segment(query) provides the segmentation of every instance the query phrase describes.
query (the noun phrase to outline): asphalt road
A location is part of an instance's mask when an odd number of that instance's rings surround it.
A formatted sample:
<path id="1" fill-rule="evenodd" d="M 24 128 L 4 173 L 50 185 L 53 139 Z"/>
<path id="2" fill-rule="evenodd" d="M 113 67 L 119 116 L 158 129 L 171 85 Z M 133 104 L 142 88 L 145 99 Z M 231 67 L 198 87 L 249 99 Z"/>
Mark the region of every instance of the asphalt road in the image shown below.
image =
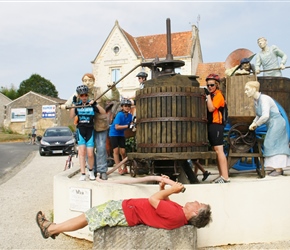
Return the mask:
<path id="1" fill-rule="evenodd" d="M 22 164 L 37 153 L 38 153 L 38 145 L 27 145 L 22 142 L 13 142 L 9 143 L 0 143 L 0 184 L 4 183 L 5 182 L 20 171 L 25 165 L 26 164 Z"/>

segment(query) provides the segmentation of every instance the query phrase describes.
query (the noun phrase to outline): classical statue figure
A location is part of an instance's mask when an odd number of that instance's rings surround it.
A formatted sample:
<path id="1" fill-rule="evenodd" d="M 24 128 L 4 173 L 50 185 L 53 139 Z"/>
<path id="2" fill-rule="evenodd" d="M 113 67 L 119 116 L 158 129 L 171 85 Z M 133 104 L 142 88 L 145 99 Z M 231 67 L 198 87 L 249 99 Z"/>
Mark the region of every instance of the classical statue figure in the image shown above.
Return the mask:
<path id="1" fill-rule="evenodd" d="M 263 76 L 282 76 L 281 70 L 285 69 L 285 65 L 287 61 L 287 55 L 275 45 L 269 46 L 268 47 L 266 38 L 262 37 L 257 40 L 259 46 L 261 50 L 256 56 L 256 65 L 255 63 L 256 74 L 260 74 L 260 66 L 262 65 L 264 71 Z M 278 58 L 280 57 L 281 58 L 280 65 Z M 271 70 L 271 69 L 275 69 L 276 70 Z"/>
<path id="2" fill-rule="evenodd" d="M 271 176 L 276 176 L 283 175 L 283 168 L 290 166 L 290 158 L 289 139 L 286 128 L 286 122 L 280 113 L 278 108 L 274 100 L 270 96 L 259 93 L 260 83 L 257 81 L 248 81 L 245 86 L 245 94 L 249 97 L 254 99 L 255 105 L 256 116 L 252 123 L 249 127 L 249 130 L 255 130 L 259 126 L 263 124 L 267 124 L 267 132 L 264 141 L 263 145 L 264 149 L 263 155 L 265 159 L 265 168 L 270 168 L 273 170 L 268 174 Z"/>

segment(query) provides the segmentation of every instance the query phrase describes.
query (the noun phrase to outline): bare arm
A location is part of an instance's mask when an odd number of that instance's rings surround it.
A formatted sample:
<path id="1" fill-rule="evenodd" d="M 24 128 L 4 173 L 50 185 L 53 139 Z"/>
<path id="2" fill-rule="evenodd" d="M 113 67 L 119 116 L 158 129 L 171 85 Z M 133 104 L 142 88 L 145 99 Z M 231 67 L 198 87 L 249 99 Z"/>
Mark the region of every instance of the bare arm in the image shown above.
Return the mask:
<path id="1" fill-rule="evenodd" d="M 184 187 L 181 183 L 175 182 L 171 187 L 167 189 L 161 190 L 158 192 L 152 195 L 149 199 L 150 204 L 156 209 L 158 206 L 160 201 L 163 200 L 167 200 L 171 194 L 176 193 L 180 193 L 184 188 Z"/>
<path id="2" fill-rule="evenodd" d="M 211 112 L 212 112 L 216 109 L 213 104 L 212 99 L 210 95 L 207 95 L 207 107 L 210 113 Z"/>
<path id="3" fill-rule="evenodd" d="M 75 116 L 75 108 L 71 108 L 70 111 L 70 118 L 74 118 Z M 74 107 L 74 104 L 73 105 Z"/>

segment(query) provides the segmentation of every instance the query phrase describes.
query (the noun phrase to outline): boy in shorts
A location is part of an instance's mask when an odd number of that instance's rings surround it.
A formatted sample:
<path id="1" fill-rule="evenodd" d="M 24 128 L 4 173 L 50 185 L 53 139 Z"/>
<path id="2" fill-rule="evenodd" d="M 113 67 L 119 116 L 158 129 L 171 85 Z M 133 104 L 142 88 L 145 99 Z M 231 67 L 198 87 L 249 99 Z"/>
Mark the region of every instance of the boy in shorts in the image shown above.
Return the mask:
<path id="1" fill-rule="evenodd" d="M 121 104 L 122 110 L 118 113 L 117 114 L 113 122 L 110 127 L 109 132 L 110 141 L 113 149 L 113 153 L 115 164 L 117 164 L 121 161 L 119 156 L 120 154 L 123 160 L 126 156 L 125 145 L 125 136 L 124 131 L 129 128 L 133 128 L 132 116 L 133 115 L 129 113 L 131 108 L 131 101 L 128 99 L 123 99 L 122 101 L 121 99 Z M 120 167 L 119 167 L 118 171 L 120 175 L 123 175 L 128 173 L 127 169 L 124 165 Z"/>

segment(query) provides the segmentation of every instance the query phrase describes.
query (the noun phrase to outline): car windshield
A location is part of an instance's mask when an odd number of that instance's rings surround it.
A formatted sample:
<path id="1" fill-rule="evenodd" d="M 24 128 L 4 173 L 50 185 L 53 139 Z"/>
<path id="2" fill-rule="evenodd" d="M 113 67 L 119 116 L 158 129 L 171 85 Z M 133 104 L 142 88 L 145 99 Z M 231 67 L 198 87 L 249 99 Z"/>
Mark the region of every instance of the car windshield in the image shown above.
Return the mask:
<path id="1" fill-rule="evenodd" d="M 64 128 L 60 129 L 58 128 L 56 129 L 49 129 L 45 132 L 44 136 L 47 137 L 62 136 L 72 136 L 72 132 L 68 129 Z"/>

